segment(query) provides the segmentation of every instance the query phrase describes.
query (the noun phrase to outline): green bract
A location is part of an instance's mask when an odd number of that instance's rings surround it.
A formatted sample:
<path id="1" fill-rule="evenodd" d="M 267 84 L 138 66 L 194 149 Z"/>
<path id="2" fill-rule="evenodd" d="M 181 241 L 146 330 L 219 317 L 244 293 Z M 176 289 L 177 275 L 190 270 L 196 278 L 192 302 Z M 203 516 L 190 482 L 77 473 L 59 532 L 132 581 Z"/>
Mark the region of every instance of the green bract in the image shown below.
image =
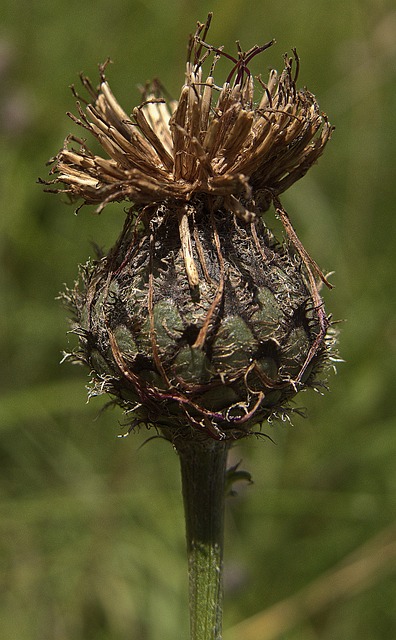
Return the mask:
<path id="1" fill-rule="evenodd" d="M 186 275 L 185 262 L 181 248 L 177 216 L 163 204 L 145 225 L 129 219 L 118 242 L 107 256 L 85 268 L 80 281 L 67 295 L 74 308 L 75 328 L 80 340 L 79 356 L 92 368 L 95 392 L 109 392 L 128 410 L 133 407 L 133 421 L 165 427 L 177 433 L 193 425 L 214 438 L 237 438 L 247 434 L 258 423 L 274 415 L 283 414 L 290 399 L 300 390 L 313 385 L 327 358 L 326 340 L 321 335 L 321 322 L 314 309 L 304 264 L 295 249 L 279 245 L 260 218 L 249 224 L 220 208 L 209 212 L 206 204 L 197 200 L 190 205 L 188 221 L 191 238 L 191 257 L 195 263 L 200 283 L 191 288 Z"/>

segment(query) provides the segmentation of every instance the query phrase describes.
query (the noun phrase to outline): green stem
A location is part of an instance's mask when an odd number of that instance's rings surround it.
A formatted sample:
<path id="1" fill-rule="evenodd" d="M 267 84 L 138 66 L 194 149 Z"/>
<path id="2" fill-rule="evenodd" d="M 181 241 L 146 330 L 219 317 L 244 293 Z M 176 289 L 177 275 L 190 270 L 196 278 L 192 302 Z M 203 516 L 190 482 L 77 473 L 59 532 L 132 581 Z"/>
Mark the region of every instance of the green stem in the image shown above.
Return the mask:
<path id="1" fill-rule="evenodd" d="M 224 514 L 225 492 L 225 478 L 228 447 L 226 443 L 215 441 L 181 440 L 175 443 L 180 459 L 186 529 L 187 549 L 189 573 L 190 640 L 221 640 L 222 633 L 223 564 Z"/>

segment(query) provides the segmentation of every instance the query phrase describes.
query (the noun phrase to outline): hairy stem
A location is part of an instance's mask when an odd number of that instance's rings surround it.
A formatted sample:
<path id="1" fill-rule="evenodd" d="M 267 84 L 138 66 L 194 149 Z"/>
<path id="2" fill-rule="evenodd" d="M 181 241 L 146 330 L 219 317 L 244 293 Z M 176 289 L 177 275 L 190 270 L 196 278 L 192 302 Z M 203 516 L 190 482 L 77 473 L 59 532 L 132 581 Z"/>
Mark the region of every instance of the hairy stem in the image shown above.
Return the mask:
<path id="1" fill-rule="evenodd" d="M 185 515 L 189 579 L 190 635 L 191 640 L 222 640 L 222 610 L 223 588 L 222 576 L 224 524 L 225 478 L 228 447 L 226 443 L 212 440 L 203 442 L 195 440 L 181 440 L 175 444 L 180 457 L 182 485 Z"/>

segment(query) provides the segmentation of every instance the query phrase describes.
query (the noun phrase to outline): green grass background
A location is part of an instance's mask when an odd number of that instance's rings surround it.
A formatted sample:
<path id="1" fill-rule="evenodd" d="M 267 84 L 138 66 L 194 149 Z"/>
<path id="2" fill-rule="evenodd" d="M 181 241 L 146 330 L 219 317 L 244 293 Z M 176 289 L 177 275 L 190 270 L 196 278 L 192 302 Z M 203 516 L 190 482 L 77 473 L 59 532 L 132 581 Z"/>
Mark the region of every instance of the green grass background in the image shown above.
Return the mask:
<path id="1" fill-rule="evenodd" d="M 0 15 L 0 364 L 0 632 L 2 640 L 182 640 L 188 637 L 187 586 L 178 461 L 169 444 L 158 439 L 141 446 L 150 434 L 143 432 L 123 440 L 115 436 L 124 429 L 120 411 L 99 412 L 105 401 L 98 399 L 86 404 L 86 370 L 58 363 L 68 343 L 66 317 L 56 297 L 64 282 L 72 284 L 79 264 L 92 254 L 92 241 L 109 248 L 118 235 L 123 219 L 122 207 L 114 205 L 96 218 L 87 207 L 76 217 L 62 198 L 44 194 L 35 179 L 47 176 L 45 161 L 59 149 L 72 124 L 64 113 L 74 105 L 69 87 L 82 69 L 96 82 L 97 64 L 110 56 L 114 63 L 107 71 L 113 90 L 128 112 L 139 102 L 138 84 L 158 75 L 171 94 L 177 97 L 183 78 L 187 36 L 211 9 L 215 14 L 209 40 L 232 51 L 238 38 L 245 49 L 275 37 L 278 44 L 253 62 L 254 73 L 282 66 L 282 55 L 296 45 L 301 59 L 300 83 L 313 91 L 337 129 L 319 164 L 282 199 L 306 247 L 326 271 L 335 271 L 333 292 L 324 292 L 328 309 L 341 323 L 340 352 L 345 361 L 330 381 L 330 392 L 322 396 L 308 392 L 298 402 L 307 408 L 308 418 L 266 427 L 274 441 L 253 438 L 234 449 L 232 458 L 253 474 L 254 486 L 243 486 L 227 504 L 225 626 L 230 638 L 233 626 L 257 613 L 255 632 L 237 634 L 244 640 L 391 640 L 396 637 L 396 414 L 395 218 L 396 148 L 396 10 L 391 0 L 314 1 L 227 0 L 56 1 L 2 0 Z M 290 598 L 293 604 L 303 588 L 319 596 L 296 616 L 273 606 Z M 332 570 L 353 552 L 358 554 L 339 590 Z M 284 626 L 270 629 L 266 622 L 269 615 Z"/>

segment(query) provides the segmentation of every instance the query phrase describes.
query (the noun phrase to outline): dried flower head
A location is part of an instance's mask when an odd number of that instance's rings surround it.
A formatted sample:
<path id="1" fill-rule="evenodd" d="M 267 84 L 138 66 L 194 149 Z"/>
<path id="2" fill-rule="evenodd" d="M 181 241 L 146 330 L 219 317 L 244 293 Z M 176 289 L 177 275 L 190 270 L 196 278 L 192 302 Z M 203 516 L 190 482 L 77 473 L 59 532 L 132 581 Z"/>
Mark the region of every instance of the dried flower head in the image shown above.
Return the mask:
<path id="1" fill-rule="evenodd" d="M 322 153 L 333 131 L 311 92 L 297 90 L 298 57 L 286 58 L 283 73 L 271 71 L 267 85 L 259 78 L 262 96 L 257 105 L 254 100 L 254 81 L 248 66 L 252 58 L 272 45 L 273 41 L 244 53 L 239 46 L 237 59 L 205 42 L 211 15 L 205 24 L 199 23 L 190 41 L 185 83 L 177 103 L 164 99 L 158 82 L 146 91 L 143 102 L 129 118 L 114 98 L 105 77 L 106 64 L 100 67 L 101 83 L 97 91 L 84 75 L 81 80 L 93 100 L 83 108 L 78 97 L 78 117 L 70 117 L 97 139 L 108 157 L 93 154 L 82 139 L 70 135 L 54 160 L 52 184 L 64 184 L 54 190 L 96 206 L 97 213 L 113 200 L 133 202 L 120 238 L 108 255 L 84 269 L 81 281 L 68 295 L 81 345 L 77 358 L 87 363 L 94 372 L 94 392 L 109 391 L 134 417 L 134 421 L 183 432 L 191 427 L 216 439 L 242 437 L 258 422 L 283 413 L 288 401 L 301 389 L 317 384 L 317 375 L 328 361 L 329 323 L 319 293 L 317 279 L 328 282 L 299 240 L 278 196 L 303 175 Z M 272 202 L 291 242 L 281 248 L 261 218 Z M 215 85 L 213 74 L 220 55 L 230 59 L 233 68 L 221 89 Z M 205 63 L 211 65 L 208 77 L 202 73 Z"/>
<path id="2" fill-rule="evenodd" d="M 284 56 L 285 68 L 280 75 L 273 69 L 266 84 L 258 77 L 263 94 L 257 105 L 254 101 L 254 80 L 248 66 L 252 58 L 272 45 L 273 41 L 244 53 L 238 46 L 238 59 L 203 42 L 210 24 L 210 15 L 206 24 L 200 24 L 190 42 L 185 82 L 178 101 L 167 101 L 161 94 L 160 83 L 154 83 L 147 91 L 142 104 L 134 109 L 130 118 L 114 98 L 105 76 L 106 63 L 100 67 L 101 81 L 98 91 L 94 89 L 87 77 L 80 76 L 92 100 L 84 110 L 78 101 L 79 118 L 68 115 L 98 140 L 108 157 L 104 158 L 91 153 L 83 140 L 70 136 L 66 139 L 65 146 L 55 158 L 55 183 L 62 183 L 67 186 L 60 190 L 89 204 L 95 204 L 99 213 L 109 202 L 129 200 L 139 207 L 172 199 L 182 202 L 190 201 L 196 193 L 222 197 L 229 208 L 238 215 L 249 216 L 249 212 L 266 210 L 273 199 L 304 175 L 321 154 L 333 130 L 310 91 L 296 89 L 299 61 L 294 50 L 294 59 Z M 217 61 L 221 55 L 231 59 L 233 67 L 222 88 L 216 87 L 213 75 Z M 208 77 L 204 78 L 203 67 L 212 53 L 213 57 Z M 80 144 L 80 149 L 70 148 L 72 141 Z"/>

